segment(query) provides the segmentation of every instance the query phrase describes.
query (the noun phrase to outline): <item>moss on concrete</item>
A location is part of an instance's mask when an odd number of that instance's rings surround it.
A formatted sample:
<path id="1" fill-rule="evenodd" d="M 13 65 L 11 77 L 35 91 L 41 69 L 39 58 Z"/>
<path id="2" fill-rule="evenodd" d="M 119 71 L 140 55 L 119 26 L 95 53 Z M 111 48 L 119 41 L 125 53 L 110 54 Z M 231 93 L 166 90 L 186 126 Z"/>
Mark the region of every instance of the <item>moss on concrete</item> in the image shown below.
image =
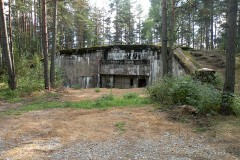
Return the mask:
<path id="1" fill-rule="evenodd" d="M 200 69 L 201 67 L 201 65 L 196 62 L 192 57 L 190 53 L 189 51 L 189 53 L 185 51 L 184 51 L 180 48 L 176 48 L 174 51 L 174 53 L 175 57 L 179 60 L 179 64 L 180 62 L 184 67 L 187 72 L 191 74 L 194 74 L 196 70 Z"/>

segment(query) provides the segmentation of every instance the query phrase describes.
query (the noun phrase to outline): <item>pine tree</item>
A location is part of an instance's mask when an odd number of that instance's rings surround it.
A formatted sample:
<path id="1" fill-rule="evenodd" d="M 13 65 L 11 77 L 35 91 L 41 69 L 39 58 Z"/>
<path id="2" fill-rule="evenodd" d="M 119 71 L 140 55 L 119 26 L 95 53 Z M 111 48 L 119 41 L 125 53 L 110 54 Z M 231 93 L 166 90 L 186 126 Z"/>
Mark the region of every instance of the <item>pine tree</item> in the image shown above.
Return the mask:
<path id="1" fill-rule="evenodd" d="M 164 76 L 168 75 L 169 71 L 168 65 L 168 61 L 167 44 L 168 39 L 167 36 L 167 2 L 166 0 L 162 0 L 162 52 L 161 50 L 162 57 L 163 61 L 162 59 L 163 65 L 163 76 Z"/>
<path id="2" fill-rule="evenodd" d="M 233 112 L 231 108 L 232 102 L 232 97 L 234 93 L 235 81 L 235 64 L 236 44 L 236 24 L 237 16 L 238 4 L 238 0 L 229 0 L 228 15 L 228 20 L 227 41 L 226 61 L 225 81 L 223 89 L 222 101 L 221 108 L 221 113 L 224 115 L 228 115 L 232 113 Z"/>
<path id="3" fill-rule="evenodd" d="M 3 56 L 4 57 L 7 70 L 8 76 L 8 85 L 11 90 L 15 90 L 16 88 L 16 79 L 15 70 L 14 57 L 12 52 L 10 52 L 8 40 L 8 34 L 7 30 L 6 19 L 4 11 L 4 0 L 0 0 L 0 26 L 2 46 Z"/>
<path id="4" fill-rule="evenodd" d="M 51 87 L 54 87 L 55 85 L 55 61 L 56 47 L 57 41 L 56 43 L 57 37 L 56 38 L 57 34 L 57 9 L 58 11 L 57 6 L 58 5 L 57 0 L 53 0 L 53 22 L 52 27 L 53 25 L 52 30 L 53 28 L 52 35 L 52 45 L 51 60 L 50 76 L 50 81 Z"/>
<path id="5" fill-rule="evenodd" d="M 46 0 L 42 0 L 42 43 L 44 59 L 44 81 L 45 89 L 49 90 L 50 88 L 49 72 L 48 69 L 48 43 L 47 26 L 47 13 L 46 4 Z"/>

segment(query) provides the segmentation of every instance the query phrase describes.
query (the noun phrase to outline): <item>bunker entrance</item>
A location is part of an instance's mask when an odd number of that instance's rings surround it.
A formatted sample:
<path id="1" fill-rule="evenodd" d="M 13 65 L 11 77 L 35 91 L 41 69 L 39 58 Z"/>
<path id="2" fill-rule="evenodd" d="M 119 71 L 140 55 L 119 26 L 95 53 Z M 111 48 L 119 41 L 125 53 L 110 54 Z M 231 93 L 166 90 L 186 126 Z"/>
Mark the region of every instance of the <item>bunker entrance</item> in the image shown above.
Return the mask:
<path id="1" fill-rule="evenodd" d="M 133 88 L 134 86 L 134 81 L 131 77 L 130 82 L 130 87 Z"/>
<path id="2" fill-rule="evenodd" d="M 146 79 L 139 79 L 138 82 L 138 87 L 141 88 L 146 87 L 147 86 L 147 82 Z"/>

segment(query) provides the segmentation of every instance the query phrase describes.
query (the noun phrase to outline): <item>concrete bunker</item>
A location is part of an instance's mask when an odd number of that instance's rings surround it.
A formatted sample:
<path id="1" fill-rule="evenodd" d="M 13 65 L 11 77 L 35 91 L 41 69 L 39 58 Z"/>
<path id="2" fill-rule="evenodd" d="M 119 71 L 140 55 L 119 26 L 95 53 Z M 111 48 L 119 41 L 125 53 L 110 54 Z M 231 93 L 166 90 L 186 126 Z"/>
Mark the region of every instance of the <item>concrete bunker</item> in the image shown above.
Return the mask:
<path id="1" fill-rule="evenodd" d="M 69 87 L 88 88 L 102 87 L 107 88 L 130 88 L 145 87 L 152 84 L 153 82 L 162 77 L 162 62 L 161 47 L 156 45 L 109 45 L 111 46 L 96 47 L 76 49 L 62 50 L 61 49 L 60 54 L 56 59 L 56 63 L 60 68 L 63 74 L 64 85 Z M 182 75 L 186 74 L 185 68 L 182 64 L 177 57 L 174 56 L 173 65 L 173 75 Z"/>

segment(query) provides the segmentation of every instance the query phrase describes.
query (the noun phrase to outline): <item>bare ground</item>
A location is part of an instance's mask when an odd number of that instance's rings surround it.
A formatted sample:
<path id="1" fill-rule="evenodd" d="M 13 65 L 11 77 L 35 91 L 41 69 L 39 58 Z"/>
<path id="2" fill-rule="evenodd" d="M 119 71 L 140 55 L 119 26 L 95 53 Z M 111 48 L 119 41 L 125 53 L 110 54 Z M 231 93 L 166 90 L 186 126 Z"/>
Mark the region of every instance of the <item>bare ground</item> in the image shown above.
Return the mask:
<path id="1" fill-rule="evenodd" d="M 193 132 L 193 126 L 189 123 L 182 123 L 174 121 L 168 118 L 168 113 L 158 111 L 152 106 L 144 106 L 146 107 L 120 108 L 113 108 L 105 110 L 55 109 L 29 112 L 18 116 L 14 115 L 10 116 L 6 115 L 0 118 L 0 159 L 83 159 L 94 159 L 98 160 L 113 159 L 197 159 L 240 159 L 240 140 L 238 133 L 232 131 L 226 130 L 220 134 L 214 132 L 208 133 L 199 133 Z M 78 90 L 68 89 L 67 91 L 63 91 L 61 100 L 79 101 L 85 99 L 94 99 L 110 92 L 114 95 L 121 95 L 127 92 L 136 92 L 144 95 L 141 89 L 122 90 L 116 89 L 102 89 L 97 93 L 94 89 Z M 116 124 L 124 124 L 121 128 L 117 128 Z"/>

